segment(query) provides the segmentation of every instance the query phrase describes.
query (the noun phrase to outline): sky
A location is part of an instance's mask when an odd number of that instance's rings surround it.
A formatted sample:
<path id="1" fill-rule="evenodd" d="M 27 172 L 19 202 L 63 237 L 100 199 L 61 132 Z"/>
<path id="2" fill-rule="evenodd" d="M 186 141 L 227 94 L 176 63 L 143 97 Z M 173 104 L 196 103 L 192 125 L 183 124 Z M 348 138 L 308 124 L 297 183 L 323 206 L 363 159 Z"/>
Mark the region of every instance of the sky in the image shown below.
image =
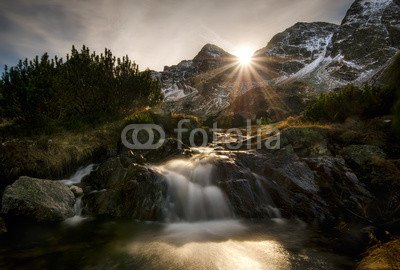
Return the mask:
<path id="1" fill-rule="evenodd" d="M 0 0 L 0 72 L 6 64 L 11 66 L 16 64 L 19 58 L 30 58 L 47 52 L 51 55 L 66 56 L 74 43 L 78 48 L 84 44 L 97 52 L 102 52 L 106 46 L 117 56 L 127 55 L 137 63 L 141 70 L 148 68 L 160 71 L 164 66 L 174 65 L 185 59 L 192 59 L 206 43 L 214 44 L 233 54 L 239 49 L 244 47 L 255 51 L 265 46 L 273 36 L 298 22 L 307 22 L 322 21 L 340 24 L 353 0 L 198 0 L 57 0 Z"/>

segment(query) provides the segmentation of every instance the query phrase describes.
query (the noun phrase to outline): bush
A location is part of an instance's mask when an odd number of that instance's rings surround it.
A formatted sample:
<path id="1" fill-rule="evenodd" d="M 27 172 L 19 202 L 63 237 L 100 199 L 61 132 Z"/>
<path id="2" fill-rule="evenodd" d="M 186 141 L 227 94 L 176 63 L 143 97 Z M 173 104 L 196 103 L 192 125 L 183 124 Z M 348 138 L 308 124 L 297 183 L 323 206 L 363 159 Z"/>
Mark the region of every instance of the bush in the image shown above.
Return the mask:
<path id="1" fill-rule="evenodd" d="M 19 122 L 35 128 L 45 128 L 55 126 L 61 126 L 68 129 L 73 129 L 79 127 L 83 124 L 91 124 L 101 122 L 112 117 L 129 114 L 137 108 L 154 105 L 162 100 L 162 96 L 160 83 L 153 79 L 149 70 L 140 73 L 137 65 L 126 56 L 122 58 L 115 58 L 109 49 L 105 49 L 104 53 L 99 55 L 84 46 L 80 52 L 73 47 L 65 62 L 57 57 L 51 59 L 45 54 L 30 61 L 26 59 L 10 69 L 6 67 L 0 82 L 0 117 L 15 119 Z"/>
<path id="2" fill-rule="evenodd" d="M 326 121 L 341 122 L 351 116 L 359 116 L 363 118 L 371 118 L 391 114 L 396 98 L 396 90 L 391 87 L 375 87 L 366 85 L 361 88 L 353 85 L 349 85 L 331 92 L 321 94 L 313 104 L 308 107 L 305 113 L 306 117 L 312 120 Z"/>
<path id="3" fill-rule="evenodd" d="M 226 128 L 233 128 L 242 127 L 246 126 L 246 119 L 242 116 L 239 114 L 234 114 L 230 115 L 225 115 L 217 118 L 217 123 L 219 127 Z"/>

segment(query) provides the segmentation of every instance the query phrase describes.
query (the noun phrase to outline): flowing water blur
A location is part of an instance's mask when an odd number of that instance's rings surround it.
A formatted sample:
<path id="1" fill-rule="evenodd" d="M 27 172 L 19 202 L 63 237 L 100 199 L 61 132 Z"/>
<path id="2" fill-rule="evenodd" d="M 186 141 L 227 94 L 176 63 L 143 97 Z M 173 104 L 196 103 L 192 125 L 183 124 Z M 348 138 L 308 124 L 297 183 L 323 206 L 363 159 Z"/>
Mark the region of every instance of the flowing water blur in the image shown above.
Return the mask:
<path id="1" fill-rule="evenodd" d="M 98 167 L 97 166 L 96 164 L 91 164 L 84 167 L 79 168 L 70 178 L 64 180 L 60 180 L 65 184 L 68 185 L 72 185 L 81 183 L 82 179 L 87 176 Z"/>
<path id="2" fill-rule="evenodd" d="M 336 255 L 317 244 L 318 235 L 311 231 L 301 221 L 286 221 L 280 218 L 280 211 L 274 207 L 267 191 L 262 190 L 261 194 L 270 203 L 271 217 L 276 217 L 259 223 L 240 220 L 236 218 L 228 199 L 215 180 L 215 168 L 214 163 L 216 159 L 229 159 L 229 155 L 219 154 L 209 149 L 204 149 L 189 159 L 180 159 L 172 160 L 160 165 L 151 167 L 163 176 L 168 186 L 166 202 L 164 211 L 165 219 L 164 223 L 109 221 L 86 219 L 81 216 L 81 198 L 77 199 L 75 206 L 76 216 L 57 226 L 16 227 L 0 237 L 0 269 L 167 269 L 344 269 L 352 267 L 352 262 L 347 258 Z M 77 184 L 87 175 L 96 168 L 93 164 L 81 169 L 69 179 L 63 182 L 68 185 Z M 263 180 L 256 177 L 257 182 Z"/>
<path id="3" fill-rule="evenodd" d="M 97 169 L 97 165 L 95 164 L 91 164 L 84 167 L 79 168 L 69 179 L 61 180 L 64 184 L 69 186 L 74 185 L 81 183 L 84 177 L 88 176 L 92 172 Z M 82 214 L 82 196 L 77 198 L 74 205 L 74 209 L 75 215 L 72 217 L 65 220 L 64 223 L 73 226 L 80 224 L 83 221 L 87 219 L 87 217 L 83 217 Z"/>
<path id="4" fill-rule="evenodd" d="M 208 159 L 194 157 L 188 160 L 172 160 L 160 166 L 152 167 L 157 171 L 164 176 L 167 182 L 168 190 L 166 216 L 166 221 L 168 222 L 180 220 L 187 221 L 211 220 L 233 218 L 233 213 L 226 197 L 222 191 L 213 181 L 213 166 Z"/>

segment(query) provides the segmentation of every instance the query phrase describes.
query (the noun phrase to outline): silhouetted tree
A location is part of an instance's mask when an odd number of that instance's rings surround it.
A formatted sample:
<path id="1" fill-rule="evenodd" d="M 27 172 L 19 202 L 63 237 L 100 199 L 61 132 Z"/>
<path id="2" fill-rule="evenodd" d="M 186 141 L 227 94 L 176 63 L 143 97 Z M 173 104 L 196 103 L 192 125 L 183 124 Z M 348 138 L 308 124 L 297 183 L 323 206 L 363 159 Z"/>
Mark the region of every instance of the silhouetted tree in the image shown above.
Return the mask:
<path id="1" fill-rule="evenodd" d="M 62 125 L 63 121 L 72 121 L 91 122 L 103 118 L 126 114 L 138 107 L 156 104 L 162 100 L 161 86 L 157 80 L 153 79 L 149 70 L 140 72 L 137 65 L 126 56 L 118 59 L 107 49 L 100 55 L 90 51 L 85 45 L 79 52 L 73 45 L 70 55 L 69 53 L 65 62 L 57 57 L 50 59 L 47 53 L 40 57 L 36 57 L 31 61 L 21 59 L 16 66 L 9 69 L 6 67 L 0 82 L 0 90 L 1 116 L 16 119 L 21 122 L 33 125 L 45 125 L 50 122 L 56 122 Z"/>

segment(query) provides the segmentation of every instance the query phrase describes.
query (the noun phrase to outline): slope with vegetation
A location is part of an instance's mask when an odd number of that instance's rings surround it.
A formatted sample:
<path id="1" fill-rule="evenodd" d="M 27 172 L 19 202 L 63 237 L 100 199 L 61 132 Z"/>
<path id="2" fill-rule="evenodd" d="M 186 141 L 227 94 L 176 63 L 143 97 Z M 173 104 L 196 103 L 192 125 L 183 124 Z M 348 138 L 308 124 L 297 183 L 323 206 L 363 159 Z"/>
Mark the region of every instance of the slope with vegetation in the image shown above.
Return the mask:
<path id="1" fill-rule="evenodd" d="M 153 79 L 149 70 L 140 73 L 137 65 L 127 57 L 117 58 L 107 49 L 100 55 L 90 51 L 87 47 L 83 46 L 80 52 L 73 47 L 71 54 L 66 56 L 66 61 L 56 56 L 52 59 L 46 54 L 39 58 L 38 56 L 32 60 L 20 60 L 17 66 L 6 69 L 0 81 L 0 117 L 13 120 L 15 124 L 27 129 L 27 133 L 35 129 L 47 132 L 51 132 L 62 129 L 74 129 L 83 125 L 90 125 L 102 122 L 129 114 L 136 109 L 155 104 L 162 100 L 162 95 L 158 81 Z"/>

